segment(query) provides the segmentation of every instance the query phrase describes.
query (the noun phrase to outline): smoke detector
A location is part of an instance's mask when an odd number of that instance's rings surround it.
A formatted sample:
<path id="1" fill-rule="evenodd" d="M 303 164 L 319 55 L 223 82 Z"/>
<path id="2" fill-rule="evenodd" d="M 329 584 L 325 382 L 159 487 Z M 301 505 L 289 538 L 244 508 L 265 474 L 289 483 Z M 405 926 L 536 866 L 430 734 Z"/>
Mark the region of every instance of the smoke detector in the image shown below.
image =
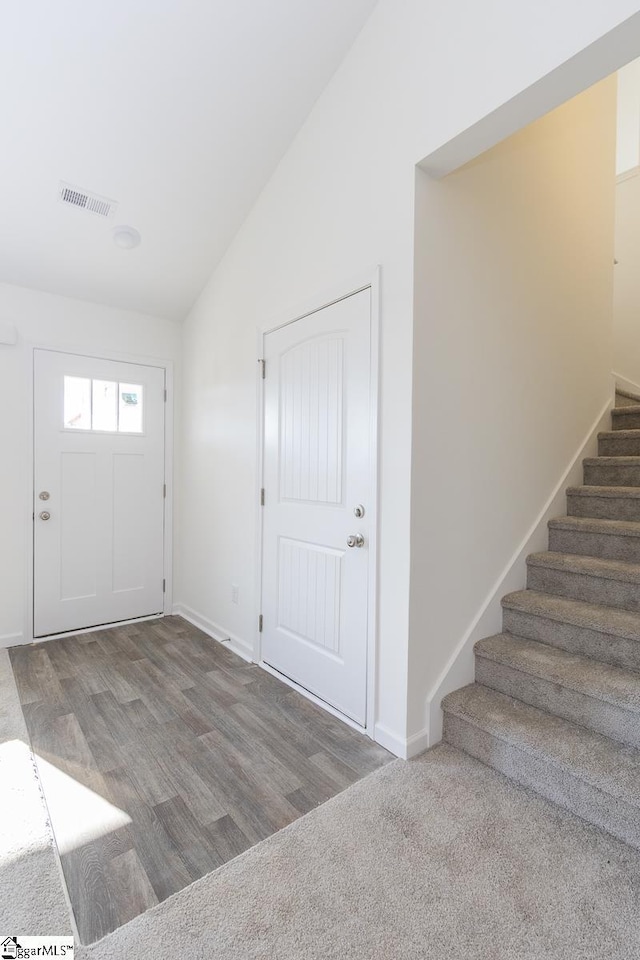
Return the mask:
<path id="1" fill-rule="evenodd" d="M 117 208 L 117 202 L 70 184 L 60 181 L 58 196 L 60 203 L 106 218 L 111 217 Z"/>
<path id="2" fill-rule="evenodd" d="M 141 235 L 136 229 L 128 225 L 121 225 L 113 229 L 113 238 L 116 245 L 120 248 L 125 250 L 129 250 L 133 249 L 139 245 L 141 241 Z"/>

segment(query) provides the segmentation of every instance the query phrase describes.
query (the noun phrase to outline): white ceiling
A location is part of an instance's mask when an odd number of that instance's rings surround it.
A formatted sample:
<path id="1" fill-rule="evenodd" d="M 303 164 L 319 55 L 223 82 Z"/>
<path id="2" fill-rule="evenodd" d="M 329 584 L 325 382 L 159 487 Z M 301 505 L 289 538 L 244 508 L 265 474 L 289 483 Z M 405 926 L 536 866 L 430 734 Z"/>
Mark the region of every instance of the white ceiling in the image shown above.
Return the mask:
<path id="1" fill-rule="evenodd" d="M 0 280 L 176 319 L 184 317 L 314 103 L 374 7 L 374 0 L 51 0 L 3 2 L 0 14 Z M 59 204 L 57 194 L 60 179 L 119 202 L 113 221 Z M 140 231 L 143 243 L 133 251 L 122 251 L 113 242 L 112 229 L 126 223 Z"/>

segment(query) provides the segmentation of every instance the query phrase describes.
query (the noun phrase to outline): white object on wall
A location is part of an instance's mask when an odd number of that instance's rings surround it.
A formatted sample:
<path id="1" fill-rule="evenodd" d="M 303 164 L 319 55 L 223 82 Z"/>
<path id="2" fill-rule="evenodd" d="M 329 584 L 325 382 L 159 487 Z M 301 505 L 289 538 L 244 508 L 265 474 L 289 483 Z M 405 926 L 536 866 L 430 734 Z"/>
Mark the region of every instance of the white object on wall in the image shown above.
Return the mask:
<path id="1" fill-rule="evenodd" d="M 631 383 L 640 383 L 640 171 L 637 167 L 627 175 L 619 178 L 616 187 L 615 255 L 617 262 L 614 269 L 614 350 L 613 369 Z"/>
<path id="2" fill-rule="evenodd" d="M 618 71 L 617 118 L 617 145 L 616 174 L 620 175 L 640 165 L 640 59 L 636 59 Z"/>

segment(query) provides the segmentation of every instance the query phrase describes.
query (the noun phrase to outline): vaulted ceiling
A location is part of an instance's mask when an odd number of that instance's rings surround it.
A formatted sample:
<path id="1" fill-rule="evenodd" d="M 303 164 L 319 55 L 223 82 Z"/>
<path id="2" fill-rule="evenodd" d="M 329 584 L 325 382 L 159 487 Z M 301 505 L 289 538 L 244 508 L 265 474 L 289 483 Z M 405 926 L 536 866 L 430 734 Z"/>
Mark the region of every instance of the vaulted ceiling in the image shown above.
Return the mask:
<path id="1" fill-rule="evenodd" d="M 373 0 L 59 0 L 10 0 L 0 9 L 0 280 L 176 319 L 184 317 L 314 103 L 376 4 Z M 110 219 L 59 202 L 60 180 L 118 202 Z M 141 233 L 142 243 L 134 250 L 123 250 L 114 243 L 113 229 L 125 223 Z"/>

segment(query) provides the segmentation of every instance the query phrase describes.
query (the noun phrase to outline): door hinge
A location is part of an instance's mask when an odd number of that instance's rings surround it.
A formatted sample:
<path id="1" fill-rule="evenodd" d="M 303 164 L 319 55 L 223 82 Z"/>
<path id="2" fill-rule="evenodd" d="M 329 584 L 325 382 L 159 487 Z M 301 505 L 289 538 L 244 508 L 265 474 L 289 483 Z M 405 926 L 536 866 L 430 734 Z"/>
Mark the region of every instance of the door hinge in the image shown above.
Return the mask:
<path id="1" fill-rule="evenodd" d="M 262 379 L 266 379 L 266 360 L 264 359 L 259 359 L 258 362 L 261 366 L 261 375 Z"/>
<path id="2" fill-rule="evenodd" d="M 260 614 L 258 620 L 258 628 L 260 633 L 262 633 L 263 629 L 263 616 L 264 615 Z"/>
<path id="3" fill-rule="evenodd" d="M 165 482 L 163 485 L 163 498 L 166 498 L 167 492 L 167 486 Z"/>
<path id="4" fill-rule="evenodd" d="M 263 506 L 265 505 L 265 489 L 261 487 L 260 500 L 260 505 Z"/>
<path id="5" fill-rule="evenodd" d="M 163 587 L 163 593 L 167 592 L 166 591 L 166 579 L 163 579 L 162 585 Z"/>

